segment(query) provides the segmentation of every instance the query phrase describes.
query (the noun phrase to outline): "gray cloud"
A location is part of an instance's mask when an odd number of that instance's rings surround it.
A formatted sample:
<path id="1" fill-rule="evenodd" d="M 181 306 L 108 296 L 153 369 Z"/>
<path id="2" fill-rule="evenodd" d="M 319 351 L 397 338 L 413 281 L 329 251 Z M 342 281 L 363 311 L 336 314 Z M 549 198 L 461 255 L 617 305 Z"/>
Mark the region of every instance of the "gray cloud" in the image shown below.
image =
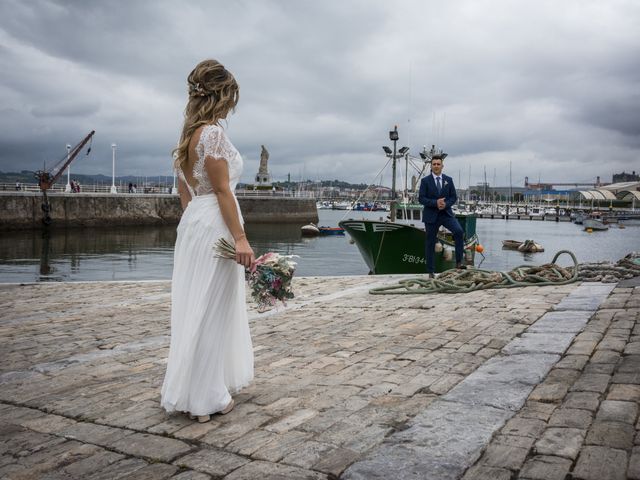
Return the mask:
<path id="1" fill-rule="evenodd" d="M 241 86 L 241 102 L 228 124 L 229 135 L 245 158 L 245 180 L 250 180 L 257 169 L 261 143 L 271 151 L 271 168 L 276 178 L 339 179 L 370 182 L 386 161 L 381 149 L 393 124 L 399 125 L 401 139 L 416 156 L 422 145 L 439 144 L 450 153 L 446 169 L 463 184 L 480 182 L 486 168 L 488 179 L 505 185 L 511 161 L 515 183 L 528 177 L 545 181 L 585 181 L 623 170 L 639 170 L 640 36 L 636 33 L 640 10 L 635 0 L 539 2 L 491 0 L 367 2 L 203 1 L 175 3 L 165 0 L 98 2 L 35 0 L 28 2 L 5 0 L 0 9 L 0 170 L 39 168 L 44 160 L 60 158 L 66 144 L 78 142 L 91 128 L 97 130 L 92 156 L 78 160 L 72 168 L 81 173 L 110 173 L 111 143 L 118 143 L 118 174 L 170 174 L 170 152 L 177 140 L 186 97 L 185 78 L 192 67 L 203 58 L 218 58 L 234 72 Z M 608 163 L 602 163 L 601 152 L 607 151 Z"/>

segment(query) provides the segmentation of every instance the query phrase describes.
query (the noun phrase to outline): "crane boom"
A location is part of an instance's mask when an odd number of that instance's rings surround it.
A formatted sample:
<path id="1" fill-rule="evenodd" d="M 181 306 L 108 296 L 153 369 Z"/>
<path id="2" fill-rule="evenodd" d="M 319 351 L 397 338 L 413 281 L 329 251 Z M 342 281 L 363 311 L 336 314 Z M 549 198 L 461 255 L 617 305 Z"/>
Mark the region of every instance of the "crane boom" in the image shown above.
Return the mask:
<path id="1" fill-rule="evenodd" d="M 69 153 L 66 158 L 57 165 L 49 172 L 42 170 L 36 172 L 35 175 L 38 180 L 40 189 L 44 192 L 52 187 L 54 183 L 58 180 L 65 170 L 76 157 L 82 149 L 92 138 L 95 133 L 93 129 L 85 138 L 69 151 Z"/>
<path id="2" fill-rule="evenodd" d="M 43 213 L 43 225 L 48 226 L 53 222 L 50 214 L 51 206 L 48 199 L 47 192 L 60 177 L 65 170 L 76 157 L 84 147 L 92 138 L 96 131 L 92 130 L 85 138 L 69 151 L 66 157 L 53 167 L 50 172 L 45 170 L 40 170 L 35 173 L 41 191 L 43 195 L 43 202 L 41 206 Z M 91 148 L 89 147 L 87 154 L 90 152 Z"/>

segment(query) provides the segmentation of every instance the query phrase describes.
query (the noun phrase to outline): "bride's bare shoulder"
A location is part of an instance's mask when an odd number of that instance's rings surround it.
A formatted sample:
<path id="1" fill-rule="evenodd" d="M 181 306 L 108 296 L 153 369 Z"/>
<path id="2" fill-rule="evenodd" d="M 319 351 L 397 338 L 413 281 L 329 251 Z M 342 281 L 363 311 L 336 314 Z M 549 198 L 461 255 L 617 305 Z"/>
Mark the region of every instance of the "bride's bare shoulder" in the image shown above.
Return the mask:
<path id="1" fill-rule="evenodd" d="M 193 133 L 191 137 L 190 144 L 190 148 L 195 148 L 196 146 L 199 142 L 202 135 L 203 131 L 206 126 L 207 125 L 203 125 L 203 126 L 198 127 Z"/>

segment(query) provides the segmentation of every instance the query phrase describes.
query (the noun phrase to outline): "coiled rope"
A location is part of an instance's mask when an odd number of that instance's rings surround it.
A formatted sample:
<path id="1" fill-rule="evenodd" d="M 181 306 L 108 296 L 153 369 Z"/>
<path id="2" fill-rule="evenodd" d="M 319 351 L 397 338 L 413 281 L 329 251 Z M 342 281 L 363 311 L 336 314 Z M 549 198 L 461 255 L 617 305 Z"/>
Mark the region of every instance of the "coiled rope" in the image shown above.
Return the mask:
<path id="1" fill-rule="evenodd" d="M 395 285 L 371 289 L 369 293 L 374 295 L 391 294 L 461 293 L 466 293 L 478 290 L 497 288 L 510 288 L 528 286 L 563 285 L 578 281 L 578 263 L 574 254 L 567 250 L 561 250 L 556 253 L 551 263 L 538 266 L 531 266 L 523 265 L 515 268 L 509 272 L 501 272 L 477 269 L 455 270 L 449 270 L 432 279 L 424 278 L 414 278 L 401 280 Z M 573 261 L 574 267 L 565 268 L 556 264 L 556 261 L 561 254 L 568 254 Z"/>
<path id="2" fill-rule="evenodd" d="M 620 260 L 615 263 L 608 262 L 584 263 L 579 265 L 579 280 L 589 282 L 615 283 L 621 280 L 633 278 L 640 275 L 640 253 L 636 252 L 632 252 Z"/>

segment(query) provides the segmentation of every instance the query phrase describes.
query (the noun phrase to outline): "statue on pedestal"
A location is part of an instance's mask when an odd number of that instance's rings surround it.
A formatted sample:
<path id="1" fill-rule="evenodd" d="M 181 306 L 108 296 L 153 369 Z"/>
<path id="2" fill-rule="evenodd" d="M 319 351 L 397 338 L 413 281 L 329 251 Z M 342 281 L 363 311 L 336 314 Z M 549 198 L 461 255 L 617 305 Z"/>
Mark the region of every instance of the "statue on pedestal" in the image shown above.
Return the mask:
<path id="1" fill-rule="evenodd" d="M 256 182 L 258 186 L 271 186 L 271 176 L 268 170 L 269 153 L 265 146 L 261 145 L 260 163 L 259 170 L 256 176 Z"/>
<path id="2" fill-rule="evenodd" d="M 267 174 L 268 172 L 268 165 L 269 153 L 263 144 L 261 146 L 260 165 L 259 169 L 259 173 Z"/>

